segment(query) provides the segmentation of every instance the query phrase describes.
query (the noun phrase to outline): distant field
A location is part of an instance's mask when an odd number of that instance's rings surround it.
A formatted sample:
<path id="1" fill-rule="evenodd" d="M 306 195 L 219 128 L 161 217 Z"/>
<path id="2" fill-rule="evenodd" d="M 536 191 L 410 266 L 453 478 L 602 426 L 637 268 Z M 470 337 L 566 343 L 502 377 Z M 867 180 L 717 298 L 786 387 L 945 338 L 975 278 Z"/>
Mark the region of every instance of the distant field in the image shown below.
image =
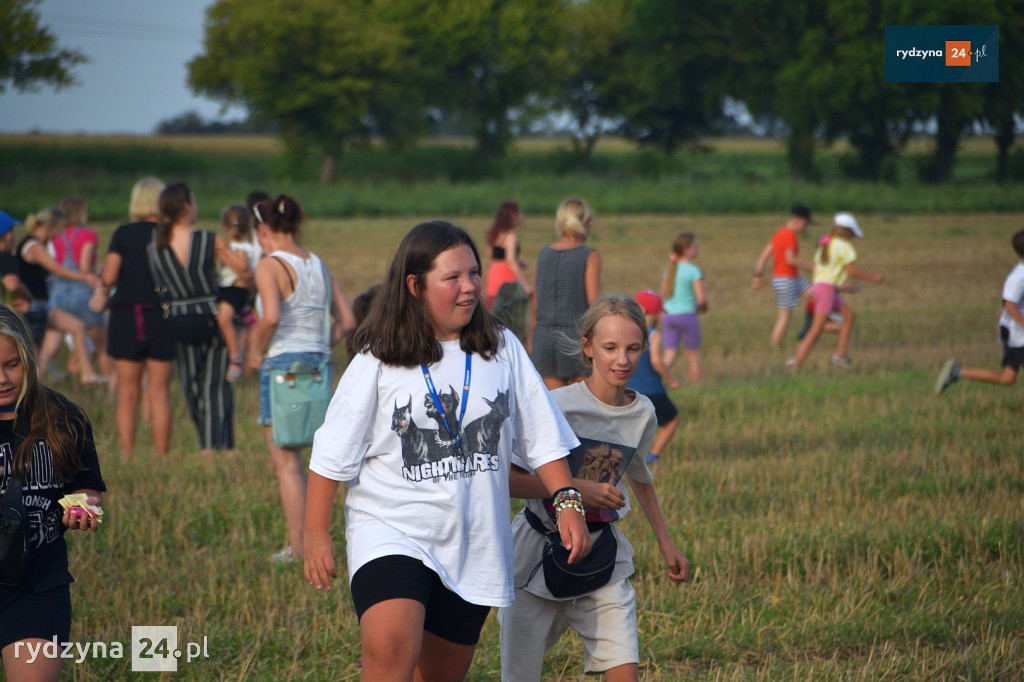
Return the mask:
<path id="1" fill-rule="evenodd" d="M 227 152 L 249 152 L 280 153 L 284 147 L 276 137 L 261 135 L 219 136 L 184 135 L 118 136 L 35 134 L 12 135 L 0 133 L 0 146 L 29 144 L 52 145 L 72 147 L 91 147 L 98 143 L 113 146 L 199 150 L 215 150 Z M 712 138 L 703 142 L 712 149 L 724 153 L 749 153 L 782 154 L 786 149 L 782 139 L 756 138 Z M 514 150 L 521 152 L 545 152 L 569 147 L 568 140 L 545 138 L 520 138 L 513 143 Z M 968 137 L 961 142 L 960 152 L 967 154 L 989 154 L 995 151 L 994 141 L 989 137 Z M 622 138 L 606 137 L 600 139 L 597 145 L 598 152 L 619 152 L 634 151 L 639 147 L 633 142 Z M 473 143 L 469 138 L 459 137 L 426 138 L 421 144 L 428 146 L 470 147 Z M 909 141 L 906 152 L 920 154 L 933 152 L 934 141 L 926 136 Z M 822 148 L 822 152 L 845 152 L 852 149 L 844 140 Z"/>
<path id="2" fill-rule="evenodd" d="M 998 366 L 995 320 L 1003 278 L 1015 262 L 1008 237 L 1024 225 L 1024 212 L 898 216 L 857 214 L 867 237 L 857 244 L 862 266 L 885 273 L 888 280 L 850 298 L 858 316 L 851 352 L 855 369 L 843 372 L 827 362 L 836 340 L 825 337 L 800 374 L 788 374 L 782 365 L 796 341 L 777 354 L 767 348 L 775 307 L 771 292 L 750 290 L 750 273 L 758 251 L 784 216 L 776 211 L 743 215 L 597 215 L 592 242 L 604 258 L 603 288 L 631 292 L 656 285 L 674 231 L 691 228 L 703 246 L 698 263 L 706 273 L 710 310 L 703 319 L 707 384 L 673 393 L 684 420 L 674 443 L 655 470 L 657 491 L 673 536 L 691 560 L 694 579 L 683 587 L 670 586 L 647 524 L 638 511 L 623 523 L 636 551 L 642 680 L 1024 679 L 1024 479 L 1020 427 L 1022 389 L 956 384 L 941 399 L 930 394 L 934 373 L 947 356 L 989 368 Z M 181 400 L 176 403 L 174 446 L 168 457 L 155 456 L 145 427 L 137 457 L 119 462 L 111 403 L 66 381 L 57 383 L 92 414 L 108 486 L 106 523 L 97 536 L 71 538 L 75 641 L 130 641 L 132 625 L 178 625 L 180 643 L 207 641 L 210 659 L 180 664 L 174 680 L 357 680 L 358 632 L 344 580 L 338 592 L 320 596 L 304 583 L 299 567 L 274 567 L 266 559 L 284 543 L 284 524 L 261 432 L 256 426 L 256 383 L 249 378 L 237 389 L 239 448 L 207 462 L 197 453 Z M 323 256 L 351 296 L 379 279 L 398 240 L 419 218 L 311 219 L 305 243 Z M 548 656 L 545 680 L 583 679 L 580 643 L 568 636 Z M 128 678 L 129 661 L 108 659 L 65 664 L 65 678 L 86 681 Z M 489 617 L 469 679 L 490 680 L 498 677 L 497 623 Z M 524 257 L 529 263 L 554 236 L 552 212 L 529 213 L 523 229 Z M 458 218 L 479 239 L 488 225 L 486 216 Z M 343 556 L 341 505 L 335 507 L 334 538 Z M 819 225 L 801 241 L 806 251 L 824 225 Z M 102 222 L 104 244 L 114 223 Z"/>
<path id="3" fill-rule="evenodd" d="M 852 153 L 841 144 L 819 151 L 817 180 L 793 180 L 787 168 L 782 141 L 749 139 L 710 139 L 703 150 L 684 150 L 671 156 L 618 139 L 601 140 L 592 159 L 583 167 L 566 140 L 520 139 L 506 158 L 484 166 L 464 138 L 442 138 L 396 152 L 376 145 L 346 151 L 340 160 L 336 181 L 326 186 L 318 183 L 319 156 L 300 157 L 284 151 L 277 140 L 267 137 L 119 137 L 0 135 L 0 208 L 20 218 L 74 193 L 87 199 L 93 220 L 123 220 L 130 186 L 141 177 L 154 175 L 167 181 L 185 180 L 195 188 L 202 217 L 215 218 L 224 206 L 240 201 L 254 188 L 294 194 L 311 215 L 325 217 L 416 215 L 490 215 L 501 200 L 515 197 L 529 213 L 550 213 L 566 195 L 589 196 L 597 209 L 604 214 L 745 214 L 778 212 L 800 202 L 822 211 L 848 210 L 892 214 L 1024 211 L 1024 152 L 1016 151 L 1010 157 L 1011 183 L 995 183 L 995 149 L 990 139 L 965 139 L 949 183 L 935 186 L 919 180 L 930 161 L 931 141 L 917 140 L 887 167 L 884 181 L 851 180 Z"/>

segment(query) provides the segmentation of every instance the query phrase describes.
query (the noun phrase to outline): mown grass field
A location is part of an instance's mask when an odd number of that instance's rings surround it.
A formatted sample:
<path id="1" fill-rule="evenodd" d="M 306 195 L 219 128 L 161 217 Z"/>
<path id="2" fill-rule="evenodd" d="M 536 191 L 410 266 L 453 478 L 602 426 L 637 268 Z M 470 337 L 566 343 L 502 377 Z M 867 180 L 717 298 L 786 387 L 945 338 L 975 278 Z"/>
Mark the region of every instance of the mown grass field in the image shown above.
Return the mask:
<path id="1" fill-rule="evenodd" d="M 950 355 L 972 365 L 998 366 L 995 318 L 1003 279 L 1015 262 L 1008 237 L 1024 225 L 1024 213 L 901 215 L 857 213 L 867 238 L 858 244 L 861 264 L 888 277 L 849 299 L 858 315 L 848 372 L 830 366 L 834 337 L 825 338 L 799 374 L 788 374 L 782 364 L 795 345 L 775 353 L 767 345 L 775 307 L 771 291 L 753 292 L 748 283 L 756 254 L 784 216 L 780 214 L 606 214 L 599 210 L 591 243 L 604 255 L 603 288 L 631 292 L 656 285 L 674 232 L 691 228 L 700 238 L 710 306 L 704 324 L 706 385 L 674 392 L 684 424 L 655 471 L 658 494 L 673 535 L 692 563 L 692 581 L 676 588 L 668 580 L 642 513 L 626 519 L 624 529 L 635 545 L 643 680 L 738 680 L 1021 679 L 1024 675 L 1024 477 L 1020 426 L 1023 389 L 959 384 L 940 398 L 931 394 L 935 370 Z M 146 679 L 341 680 L 358 678 L 358 629 L 345 586 L 325 596 L 306 586 L 299 567 L 272 566 L 267 558 L 285 542 L 284 523 L 257 416 L 256 382 L 247 378 L 236 389 L 239 448 L 207 460 L 199 455 L 181 400 L 176 403 L 174 445 L 167 457 L 153 454 L 145 427 L 136 456 L 124 463 L 118 456 L 112 403 L 65 380 L 56 385 L 87 407 L 94 421 L 109 492 L 105 525 L 97 535 L 71 537 L 75 642 L 130 641 L 132 625 L 178 625 L 179 643 L 207 641 L 210 657 Z M 314 219 L 307 224 L 306 244 L 324 257 L 350 296 L 378 280 L 396 243 L 417 218 Z M 125 679 L 132 675 L 127 657 L 65 664 L 65 678 L 79 680 Z M 581 647 L 568 636 L 547 657 L 546 679 L 582 679 Z M 472 680 L 498 679 L 497 622 L 490 616 L 470 674 Z M 528 213 L 521 237 L 528 262 L 554 235 L 552 211 Z M 450 215 L 481 239 L 488 217 Z M 340 503 L 334 516 L 334 539 L 342 552 L 343 528 Z M 802 239 L 806 252 L 824 226 L 820 224 Z M 105 243 L 114 223 L 97 223 Z"/>

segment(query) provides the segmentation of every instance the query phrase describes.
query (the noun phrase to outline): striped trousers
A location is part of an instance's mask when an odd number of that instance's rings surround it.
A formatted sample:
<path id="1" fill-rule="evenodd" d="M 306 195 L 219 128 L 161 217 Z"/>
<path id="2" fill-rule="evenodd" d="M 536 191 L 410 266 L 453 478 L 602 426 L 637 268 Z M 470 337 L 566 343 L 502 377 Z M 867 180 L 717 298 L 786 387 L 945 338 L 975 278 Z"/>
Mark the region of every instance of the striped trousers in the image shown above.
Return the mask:
<path id="1" fill-rule="evenodd" d="M 227 349 L 218 332 L 210 341 L 200 344 L 177 344 L 177 365 L 186 405 L 189 415 L 196 427 L 200 449 L 230 449 L 234 447 L 234 410 L 232 385 L 226 380 L 229 358 Z"/>

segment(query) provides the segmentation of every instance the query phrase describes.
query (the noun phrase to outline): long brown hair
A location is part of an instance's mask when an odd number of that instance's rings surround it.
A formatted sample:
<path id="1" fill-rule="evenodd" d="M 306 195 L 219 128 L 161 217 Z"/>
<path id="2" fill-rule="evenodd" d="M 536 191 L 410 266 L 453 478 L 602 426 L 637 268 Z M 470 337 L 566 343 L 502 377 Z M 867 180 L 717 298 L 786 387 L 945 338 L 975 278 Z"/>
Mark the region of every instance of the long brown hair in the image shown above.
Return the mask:
<path id="1" fill-rule="evenodd" d="M 431 365 L 443 359 L 443 349 L 435 337 L 433 326 L 422 301 L 411 294 L 407 282 L 408 275 L 413 275 L 420 289 L 424 285 L 426 276 L 433 268 L 438 254 L 460 245 L 469 245 L 479 266 L 481 258 L 471 237 L 462 228 L 441 219 L 417 224 L 402 240 L 390 264 L 386 278 L 371 304 L 366 318 L 353 335 L 352 346 L 360 351 L 368 351 L 385 364 L 399 366 Z M 460 343 L 462 350 L 490 359 L 498 351 L 501 324 L 490 315 L 479 300 L 469 323 L 462 329 Z"/>
<path id="2" fill-rule="evenodd" d="M 672 243 L 671 252 L 678 257 L 682 257 L 691 246 L 696 239 L 694 233 L 686 231 L 678 232 Z M 671 298 L 674 294 L 676 275 L 678 264 L 678 260 L 671 260 L 669 266 L 666 276 L 668 280 L 668 286 L 665 292 L 667 298 Z"/>
<path id="3" fill-rule="evenodd" d="M 194 196 L 192 190 L 186 183 L 178 182 L 166 186 L 160 194 L 158 202 L 160 217 L 154 245 L 159 249 L 168 248 L 170 243 L 171 226 L 181 218 L 186 206 L 194 203 Z"/>
<path id="4" fill-rule="evenodd" d="M 91 439 L 91 429 L 82 411 L 63 395 L 44 386 L 38 381 L 38 369 L 32 337 L 20 316 L 7 306 L 0 304 L 0 334 L 11 340 L 17 349 L 24 373 L 21 395 L 17 399 L 17 409 L 15 419 L 15 428 L 27 434 L 14 455 L 14 470 L 23 482 L 29 477 L 33 450 L 40 441 L 44 441 L 51 449 L 54 471 L 59 478 L 66 480 L 83 465 L 78 457 L 77 442 L 82 439 Z"/>
<path id="5" fill-rule="evenodd" d="M 496 244 L 500 236 L 516 228 L 515 217 L 521 213 L 518 203 L 514 201 L 506 201 L 499 206 L 492 225 L 486 234 L 486 242 L 490 247 Z"/>
<path id="6" fill-rule="evenodd" d="M 821 264 L 828 264 L 830 259 L 830 251 L 832 243 L 832 239 L 836 237 L 842 238 L 848 240 L 854 235 L 853 231 L 849 228 L 837 225 L 833 227 L 827 238 L 820 247 L 820 251 L 818 259 Z"/>
<path id="7" fill-rule="evenodd" d="M 76 196 L 70 196 L 63 199 L 60 204 L 61 210 L 66 214 L 68 222 L 70 226 L 85 226 L 88 219 L 88 215 L 87 204 L 83 198 Z"/>

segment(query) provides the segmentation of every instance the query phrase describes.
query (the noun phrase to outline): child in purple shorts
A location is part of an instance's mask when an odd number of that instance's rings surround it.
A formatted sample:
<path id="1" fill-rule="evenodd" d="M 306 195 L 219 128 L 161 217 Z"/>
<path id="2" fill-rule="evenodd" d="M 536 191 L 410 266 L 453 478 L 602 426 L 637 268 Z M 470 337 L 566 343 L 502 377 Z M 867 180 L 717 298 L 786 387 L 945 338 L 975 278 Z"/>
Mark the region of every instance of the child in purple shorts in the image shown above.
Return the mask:
<path id="1" fill-rule="evenodd" d="M 702 378 L 700 351 L 702 339 L 698 314 L 708 311 L 704 285 L 704 276 L 700 268 L 692 262 L 699 254 L 699 245 L 693 233 L 681 231 L 674 239 L 670 256 L 670 265 L 661 284 L 661 292 L 666 313 L 662 319 L 663 347 L 662 361 L 665 367 L 670 371 L 678 355 L 680 343 L 683 347 L 690 383 L 700 385 Z M 672 380 L 668 386 L 673 389 L 678 388 L 678 382 Z"/>

